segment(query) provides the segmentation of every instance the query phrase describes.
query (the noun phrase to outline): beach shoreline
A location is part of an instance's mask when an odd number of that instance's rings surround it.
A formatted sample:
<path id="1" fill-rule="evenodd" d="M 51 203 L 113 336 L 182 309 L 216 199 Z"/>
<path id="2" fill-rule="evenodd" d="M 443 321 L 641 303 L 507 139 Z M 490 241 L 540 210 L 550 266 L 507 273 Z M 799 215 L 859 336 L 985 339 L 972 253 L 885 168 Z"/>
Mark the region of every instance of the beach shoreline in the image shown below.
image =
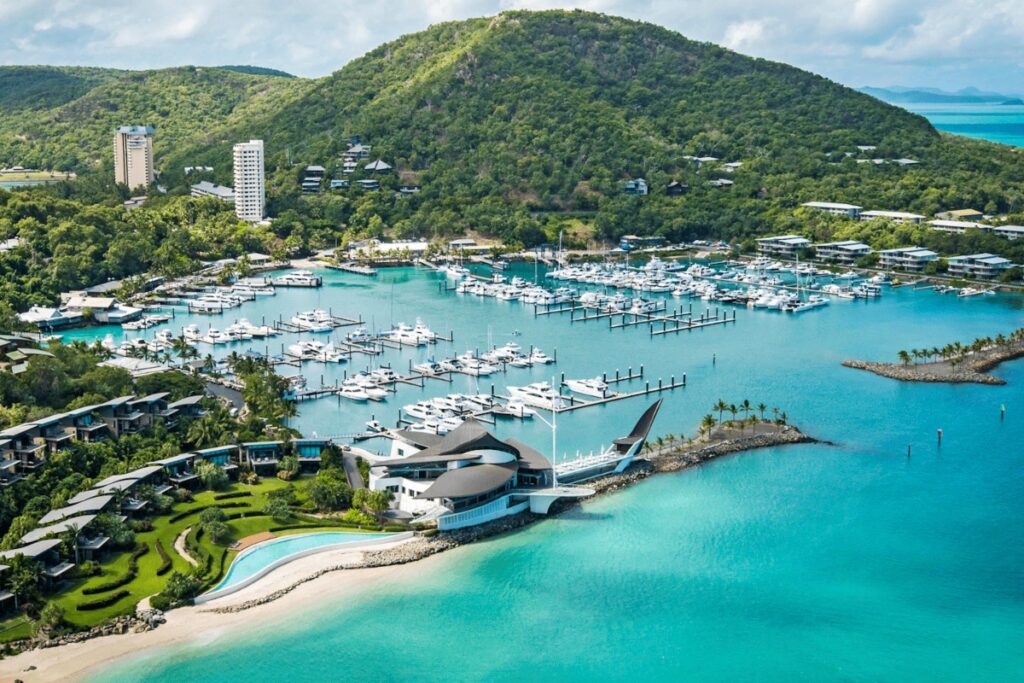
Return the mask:
<path id="1" fill-rule="evenodd" d="M 204 638 L 210 631 L 225 635 L 253 622 L 285 617 L 308 605 L 317 605 L 340 597 L 360 595 L 379 586 L 390 585 L 429 570 L 434 556 L 484 539 L 499 536 L 532 525 L 546 516 L 523 513 L 482 525 L 428 537 L 421 536 L 362 550 L 338 550 L 301 558 L 282 567 L 252 585 L 223 598 L 197 606 L 182 607 L 166 612 L 166 622 L 155 629 L 100 636 L 57 646 L 40 646 L 0 660 L 0 680 L 24 681 L 81 680 L 114 663 L 135 656 L 148 649 L 184 645 Z M 761 423 L 749 431 L 721 426 L 700 441 L 669 445 L 651 452 L 621 474 L 605 476 L 587 483 L 596 493 L 591 499 L 625 488 L 657 474 L 675 472 L 731 454 L 798 443 L 821 443 L 792 426 Z M 574 500 L 553 506 L 550 517 L 580 504 Z"/>

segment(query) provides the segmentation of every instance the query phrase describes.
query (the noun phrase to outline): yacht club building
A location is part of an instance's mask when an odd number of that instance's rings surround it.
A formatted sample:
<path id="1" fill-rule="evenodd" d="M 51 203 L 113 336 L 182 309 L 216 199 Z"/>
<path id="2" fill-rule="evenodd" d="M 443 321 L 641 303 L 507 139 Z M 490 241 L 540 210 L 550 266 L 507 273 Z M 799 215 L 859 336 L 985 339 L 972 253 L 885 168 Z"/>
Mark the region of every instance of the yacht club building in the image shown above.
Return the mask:
<path id="1" fill-rule="evenodd" d="M 643 447 L 661 404 L 659 400 L 647 409 L 629 435 L 614 441 L 612 446 L 600 453 L 553 466 L 549 458 L 527 445 L 514 439 L 501 440 L 486 430 L 478 421 L 470 419 L 444 436 L 405 431 L 395 432 L 391 457 L 376 460 L 371 464 L 369 489 L 388 490 L 394 494 L 394 505 L 401 512 L 420 521 L 436 520 L 440 530 L 449 530 L 472 526 L 529 510 L 544 515 L 555 500 L 592 495 L 592 490 L 564 484 L 576 484 L 598 476 L 624 470 Z"/>

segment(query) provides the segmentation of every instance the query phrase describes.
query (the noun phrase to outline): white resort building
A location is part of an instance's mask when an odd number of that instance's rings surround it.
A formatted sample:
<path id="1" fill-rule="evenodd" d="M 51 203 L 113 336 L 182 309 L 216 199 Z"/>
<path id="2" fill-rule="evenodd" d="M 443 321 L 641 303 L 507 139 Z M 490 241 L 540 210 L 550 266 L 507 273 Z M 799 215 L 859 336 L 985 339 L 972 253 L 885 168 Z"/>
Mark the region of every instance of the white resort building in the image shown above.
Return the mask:
<path id="1" fill-rule="evenodd" d="M 131 189 L 144 188 L 153 183 L 155 176 L 153 161 L 153 136 L 155 129 L 150 126 L 124 126 L 117 129 L 113 138 L 115 182 L 126 186 Z"/>
<path id="2" fill-rule="evenodd" d="M 809 239 L 795 235 L 783 235 L 761 238 L 756 239 L 757 243 L 758 252 L 763 255 L 775 255 L 790 258 L 794 258 L 800 250 L 811 246 L 811 242 Z"/>
<path id="3" fill-rule="evenodd" d="M 872 248 L 868 245 L 857 241 L 847 240 L 814 245 L 817 258 L 846 265 L 852 265 L 860 258 L 873 252 Z"/>
<path id="4" fill-rule="evenodd" d="M 265 211 L 264 147 L 262 140 L 251 140 L 248 142 L 238 143 L 233 146 L 233 165 L 235 208 L 236 216 L 241 220 L 256 224 L 264 219 Z"/>
<path id="5" fill-rule="evenodd" d="M 394 506 L 403 516 L 419 521 L 437 520 L 439 530 L 451 530 L 480 524 L 528 510 L 545 515 L 553 502 L 561 498 L 576 498 L 592 495 L 593 490 L 572 485 L 606 474 L 623 471 L 642 449 L 661 404 L 660 399 L 646 410 L 628 436 L 614 440 L 610 447 L 598 453 L 559 463 L 553 467 L 549 458 L 527 445 L 514 439 L 500 440 L 488 431 L 476 420 L 470 419 L 444 436 L 402 430 L 392 433 L 392 448 L 389 457 L 372 459 L 369 488 L 373 490 L 389 490 L 395 495 Z"/>
<path id="6" fill-rule="evenodd" d="M 1024 226 L 1010 225 L 1005 225 L 1003 226 L 994 226 L 986 228 L 992 232 L 992 234 L 1012 240 L 1024 236 Z"/>
<path id="7" fill-rule="evenodd" d="M 915 246 L 879 251 L 879 265 L 884 268 L 894 268 L 917 272 L 923 270 L 927 264 L 938 259 L 938 254 L 930 250 Z"/>
<path id="8" fill-rule="evenodd" d="M 874 210 L 860 212 L 860 220 L 865 221 L 876 219 L 887 219 L 899 224 L 919 224 L 924 219 L 924 215 L 898 211 Z"/>
<path id="9" fill-rule="evenodd" d="M 975 222 L 968 221 L 941 219 L 937 219 L 928 222 L 932 230 L 960 234 L 964 233 L 969 229 L 989 229 L 990 226 Z"/>
<path id="10" fill-rule="evenodd" d="M 235 202 L 235 194 L 232 188 L 215 184 L 209 181 L 204 181 L 191 185 L 190 190 L 191 197 L 203 197 L 207 196 L 214 197 L 223 201 L 231 203 Z"/>
<path id="11" fill-rule="evenodd" d="M 835 215 L 844 215 L 853 218 L 857 218 L 860 214 L 862 207 L 855 205 L 842 203 L 812 201 L 803 203 L 802 206 Z"/>
<path id="12" fill-rule="evenodd" d="M 951 274 L 990 279 L 996 278 L 1004 272 L 1015 265 L 1008 259 L 987 253 L 957 256 L 948 258 L 948 272 Z"/>

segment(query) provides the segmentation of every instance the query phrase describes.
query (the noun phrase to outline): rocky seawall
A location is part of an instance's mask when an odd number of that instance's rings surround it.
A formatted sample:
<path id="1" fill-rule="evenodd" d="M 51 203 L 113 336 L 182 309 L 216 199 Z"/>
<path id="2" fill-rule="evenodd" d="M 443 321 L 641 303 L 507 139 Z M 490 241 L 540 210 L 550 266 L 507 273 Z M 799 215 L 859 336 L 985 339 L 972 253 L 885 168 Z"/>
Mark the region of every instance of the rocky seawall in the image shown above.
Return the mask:
<path id="1" fill-rule="evenodd" d="M 974 368 L 966 365 L 951 367 L 945 364 L 913 364 L 909 365 L 852 360 L 848 360 L 841 363 L 846 367 L 865 370 L 881 376 L 902 381 L 936 383 L 970 383 L 994 385 L 1002 385 L 1006 384 L 1005 380 L 979 371 Z"/>

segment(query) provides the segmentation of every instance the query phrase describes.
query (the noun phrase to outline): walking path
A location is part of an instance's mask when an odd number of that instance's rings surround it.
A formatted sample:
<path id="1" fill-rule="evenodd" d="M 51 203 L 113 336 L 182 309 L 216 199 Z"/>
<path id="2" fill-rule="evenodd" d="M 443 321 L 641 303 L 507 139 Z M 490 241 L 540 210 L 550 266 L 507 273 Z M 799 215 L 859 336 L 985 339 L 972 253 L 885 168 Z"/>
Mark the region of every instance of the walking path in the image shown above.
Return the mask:
<path id="1" fill-rule="evenodd" d="M 176 539 L 174 543 L 174 550 L 193 566 L 197 567 L 198 563 L 188 552 L 185 546 L 185 538 L 191 530 L 191 526 L 182 531 L 180 535 Z"/>
<path id="2" fill-rule="evenodd" d="M 251 546 L 261 542 L 275 538 L 274 534 L 268 531 L 264 531 L 242 538 L 235 544 L 231 546 L 231 550 L 239 552 Z"/>

